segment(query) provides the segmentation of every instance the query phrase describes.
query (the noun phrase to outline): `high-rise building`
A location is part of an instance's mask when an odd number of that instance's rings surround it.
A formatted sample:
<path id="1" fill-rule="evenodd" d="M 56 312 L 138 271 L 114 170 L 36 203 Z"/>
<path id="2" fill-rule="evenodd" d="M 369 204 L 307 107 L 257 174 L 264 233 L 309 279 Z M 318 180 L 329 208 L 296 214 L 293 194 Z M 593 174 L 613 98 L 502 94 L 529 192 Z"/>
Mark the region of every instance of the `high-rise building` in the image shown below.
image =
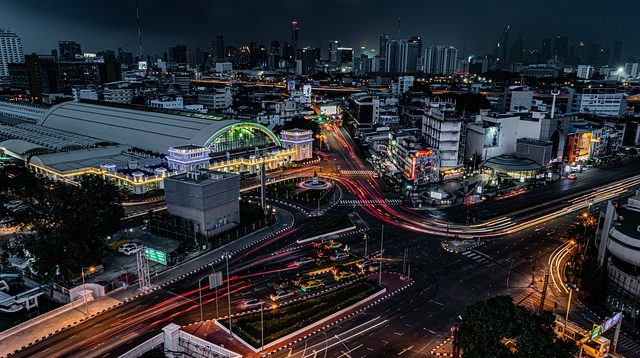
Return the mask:
<path id="1" fill-rule="evenodd" d="M 20 63 L 24 62 L 24 56 L 21 39 L 14 33 L 0 29 L 0 84 L 9 82 L 9 63 Z"/>
<path id="2" fill-rule="evenodd" d="M 593 75 L 594 71 L 594 67 L 590 65 L 578 65 L 576 73 L 576 77 L 584 79 L 590 79 Z"/>
<path id="3" fill-rule="evenodd" d="M 121 48 L 118 48 L 118 60 L 121 64 L 126 65 L 131 65 L 133 62 L 133 57 L 132 53 L 126 51 Z"/>
<path id="4" fill-rule="evenodd" d="M 74 41 L 59 41 L 59 55 L 60 61 L 76 61 L 76 55 L 82 55 L 82 50 L 80 44 Z"/>
<path id="5" fill-rule="evenodd" d="M 291 47 L 292 45 L 294 52 L 295 50 L 296 52 L 299 47 L 299 21 L 295 19 L 291 21 Z"/>
<path id="6" fill-rule="evenodd" d="M 540 54 L 540 62 L 543 63 L 547 63 L 545 62 L 553 57 L 552 48 L 552 39 L 550 38 L 545 38 L 544 40 L 543 38 L 542 48 Z"/>
<path id="7" fill-rule="evenodd" d="M 587 59 L 587 51 L 585 43 L 582 41 L 578 41 L 575 51 L 575 59 L 578 64 L 586 63 Z"/>
<path id="8" fill-rule="evenodd" d="M 187 64 L 187 45 L 180 44 L 173 47 L 170 47 L 167 52 L 167 60 L 169 63 L 180 64 Z"/>
<path id="9" fill-rule="evenodd" d="M 225 45 L 223 35 L 217 35 L 215 40 L 214 40 L 212 44 L 213 58 L 217 60 L 224 59 L 225 57 Z"/>
<path id="10" fill-rule="evenodd" d="M 423 70 L 425 73 L 436 74 L 450 74 L 455 72 L 457 63 L 458 51 L 456 47 L 452 46 L 436 45 L 438 46 L 432 46 L 425 49 L 423 57 Z"/>
<path id="11" fill-rule="evenodd" d="M 523 56 L 524 46 L 522 37 L 518 37 L 514 43 L 513 44 L 510 50 L 509 59 L 511 63 L 519 63 L 523 62 Z"/>
<path id="12" fill-rule="evenodd" d="M 506 64 L 508 60 L 508 47 L 509 45 L 508 40 L 510 28 L 508 24 L 503 30 L 500 36 L 496 48 L 495 55 L 499 60 L 501 64 Z"/>
<path id="13" fill-rule="evenodd" d="M 621 64 L 622 50 L 622 42 L 617 40 L 614 44 L 613 55 L 612 53 L 611 64 L 615 66 L 616 66 Z"/>
<path id="14" fill-rule="evenodd" d="M 565 36 L 557 36 L 554 40 L 554 46 L 553 50 L 554 54 L 554 58 L 562 62 L 566 62 L 568 58 L 568 38 Z"/>
<path id="15" fill-rule="evenodd" d="M 297 49 L 296 72 L 297 75 L 310 75 L 315 73 L 315 67 L 317 54 L 319 49 L 308 47 Z"/>
<path id="16" fill-rule="evenodd" d="M 402 73 L 413 73 L 417 72 L 418 66 L 418 62 L 420 55 L 420 50 L 422 46 L 420 37 L 415 37 L 414 39 L 406 40 L 400 40 L 398 43 L 398 56 L 397 65 L 398 67 L 397 72 Z"/>
<path id="17" fill-rule="evenodd" d="M 329 42 L 329 48 L 328 46 L 329 54 L 329 60 L 332 64 L 337 62 L 337 51 L 340 46 L 340 41 L 338 40 L 332 40 L 330 41 Z"/>
<path id="18" fill-rule="evenodd" d="M 387 42 L 385 53 L 385 72 L 394 73 L 398 72 L 398 41 L 394 40 Z"/>
<path id="19" fill-rule="evenodd" d="M 15 63 L 9 64 L 9 71 L 11 86 L 14 88 L 23 89 L 28 96 L 36 103 L 41 103 L 43 93 L 57 93 L 60 91 L 59 70 L 58 65 L 52 56 L 47 56 L 32 54 L 24 56 L 24 63 Z"/>
<path id="20" fill-rule="evenodd" d="M 336 49 L 336 59 L 335 63 L 339 64 L 343 64 L 351 62 L 353 62 L 353 49 L 351 48 L 344 47 L 340 47 Z"/>

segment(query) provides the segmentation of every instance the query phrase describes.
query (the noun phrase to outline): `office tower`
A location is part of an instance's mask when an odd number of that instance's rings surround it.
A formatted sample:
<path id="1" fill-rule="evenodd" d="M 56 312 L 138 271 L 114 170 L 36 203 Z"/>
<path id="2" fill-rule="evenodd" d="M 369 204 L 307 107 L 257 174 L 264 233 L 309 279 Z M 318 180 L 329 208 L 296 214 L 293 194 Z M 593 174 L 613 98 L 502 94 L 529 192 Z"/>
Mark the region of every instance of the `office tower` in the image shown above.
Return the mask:
<path id="1" fill-rule="evenodd" d="M 395 39 L 391 41 L 388 41 L 385 53 L 385 72 L 394 73 L 398 72 L 398 43 Z"/>
<path id="2" fill-rule="evenodd" d="M 511 47 L 509 57 L 511 63 L 519 63 L 523 62 L 523 54 L 524 48 L 523 41 L 522 37 L 518 37 L 514 43 Z"/>
<path id="3" fill-rule="evenodd" d="M 450 74 L 455 72 L 457 63 L 458 51 L 457 47 L 451 46 L 438 45 L 436 46 L 432 46 L 425 49 L 423 57 L 423 70 L 425 73 L 436 74 Z"/>
<path id="4" fill-rule="evenodd" d="M 51 49 L 51 56 L 55 59 L 53 60 L 58 61 L 58 49 Z"/>
<path id="5" fill-rule="evenodd" d="M 617 41 L 614 43 L 614 47 L 612 56 L 611 60 L 611 64 L 615 66 L 621 64 L 622 47 L 622 43 L 621 41 Z"/>
<path id="6" fill-rule="evenodd" d="M 214 40 L 212 44 L 213 58 L 218 60 L 226 58 L 225 57 L 225 45 L 223 35 L 217 35 L 215 40 Z"/>
<path id="7" fill-rule="evenodd" d="M 398 45 L 398 54 L 397 71 L 400 73 L 412 73 L 417 72 L 418 66 L 418 60 L 420 56 L 421 42 L 420 37 L 416 37 L 412 40 L 399 40 Z"/>
<path id="8" fill-rule="evenodd" d="M 168 49 L 168 56 L 167 61 L 171 63 L 178 64 L 186 64 L 187 62 L 187 46 L 182 44 L 180 44 L 175 46 Z"/>
<path id="9" fill-rule="evenodd" d="M 317 54 L 318 50 L 314 48 L 306 47 L 306 48 L 297 49 L 296 72 L 297 75 L 310 75 L 315 73 L 315 67 Z"/>
<path id="10" fill-rule="evenodd" d="M 577 45 L 576 46 L 575 55 L 577 64 L 584 64 L 587 59 L 587 51 L 585 43 L 582 41 L 578 41 Z"/>
<path id="11" fill-rule="evenodd" d="M 121 48 L 118 48 L 118 60 L 121 64 L 126 65 L 131 65 L 133 62 L 133 57 L 132 53 L 126 51 Z"/>
<path id="12" fill-rule="evenodd" d="M 340 41 L 336 40 L 333 40 L 329 41 L 329 60 L 332 64 L 337 62 L 337 51 L 340 46 Z"/>
<path id="13" fill-rule="evenodd" d="M 82 55 L 81 45 L 74 41 L 59 41 L 59 51 L 60 61 L 75 61 L 77 55 Z"/>
<path id="14" fill-rule="evenodd" d="M 379 38 L 379 50 L 378 54 L 383 58 L 387 57 L 386 56 L 387 44 L 389 40 L 388 36 L 385 34 L 381 34 Z"/>
<path id="15" fill-rule="evenodd" d="M 591 44 L 589 48 L 587 59 L 587 62 L 597 68 L 600 64 L 600 46 L 597 44 Z"/>
<path id="16" fill-rule="evenodd" d="M 566 62 L 568 57 L 568 38 L 565 36 L 557 36 L 554 40 L 554 58 L 562 62 Z"/>
<path id="17" fill-rule="evenodd" d="M 295 19 L 291 21 L 291 45 L 294 51 L 298 50 L 299 44 L 299 21 Z"/>
<path id="18" fill-rule="evenodd" d="M 498 41 L 496 48 L 495 54 L 502 64 L 506 63 L 508 59 L 508 39 L 510 27 L 508 24 L 503 30 Z"/>
<path id="19" fill-rule="evenodd" d="M 552 48 L 552 39 L 550 38 L 545 38 L 544 40 L 543 38 L 542 48 L 540 54 L 540 63 L 544 63 L 553 57 Z"/>
<path id="20" fill-rule="evenodd" d="M 420 57 L 422 53 L 423 49 L 422 44 L 422 40 L 420 36 L 411 36 L 408 41 L 410 42 L 418 45 L 418 57 Z"/>
<path id="21" fill-rule="evenodd" d="M 335 63 L 340 64 L 348 63 L 353 61 L 353 49 L 351 48 L 344 47 L 340 47 L 336 49 L 336 59 Z"/>
<path id="22" fill-rule="evenodd" d="M 0 29 L 0 83 L 7 83 L 9 80 L 9 63 L 20 63 L 24 62 L 24 56 L 21 39 L 14 33 Z"/>

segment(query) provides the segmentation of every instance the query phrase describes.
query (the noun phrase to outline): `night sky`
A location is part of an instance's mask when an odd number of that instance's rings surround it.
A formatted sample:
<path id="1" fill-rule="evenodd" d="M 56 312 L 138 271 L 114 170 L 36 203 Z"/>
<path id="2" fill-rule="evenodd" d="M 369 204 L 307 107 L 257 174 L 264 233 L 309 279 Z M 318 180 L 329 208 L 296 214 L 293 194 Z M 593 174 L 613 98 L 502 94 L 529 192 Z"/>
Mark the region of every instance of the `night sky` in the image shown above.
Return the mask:
<path id="1" fill-rule="evenodd" d="M 540 49 L 543 37 L 568 36 L 570 46 L 582 39 L 588 45 L 595 43 L 612 50 L 614 41 L 623 40 L 623 60 L 632 55 L 640 59 L 639 23 L 640 0 L 612 0 L 604 1 L 582 0 L 390 0 L 200 0 L 139 0 L 142 20 L 144 53 L 161 54 L 167 47 L 181 43 L 208 48 L 216 34 L 224 34 L 226 45 L 241 45 L 254 41 L 268 46 L 271 40 L 289 41 L 289 23 L 294 17 L 301 22 L 300 45 L 320 46 L 325 51 L 329 39 L 340 39 L 344 46 L 358 47 L 363 44 L 376 49 L 379 33 L 386 33 L 395 39 L 397 18 L 401 18 L 401 37 L 422 36 L 424 45 L 440 43 L 458 46 L 466 55 L 490 53 L 504 26 L 511 25 L 510 44 L 519 36 L 523 37 L 525 48 Z M 137 54 L 137 35 L 134 0 L 81 1 L 59 0 L 0 0 L 0 28 L 11 29 L 22 37 L 25 52 L 50 53 L 50 49 L 57 48 L 57 40 L 73 40 L 81 42 L 84 51 L 97 51 L 125 47 Z"/>

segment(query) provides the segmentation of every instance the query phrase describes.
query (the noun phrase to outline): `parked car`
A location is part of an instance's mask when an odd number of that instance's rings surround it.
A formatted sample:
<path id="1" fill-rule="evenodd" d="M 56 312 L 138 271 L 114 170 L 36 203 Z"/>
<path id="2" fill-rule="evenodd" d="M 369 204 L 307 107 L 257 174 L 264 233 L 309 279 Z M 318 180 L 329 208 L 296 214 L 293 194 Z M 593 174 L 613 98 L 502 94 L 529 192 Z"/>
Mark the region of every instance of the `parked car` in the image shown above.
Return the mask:
<path id="1" fill-rule="evenodd" d="M 336 273 L 335 271 L 333 277 L 335 281 L 339 281 L 347 279 L 353 278 L 356 276 L 355 273 L 348 271 L 337 271 Z"/>
<path id="2" fill-rule="evenodd" d="M 567 179 L 572 180 L 573 180 L 577 179 L 577 175 L 573 173 L 572 173 L 568 175 L 567 174 Z"/>
<path id="3" fill-rule="evenodd" d="M 243 299 L 238 302 L 238 307 L 243 310 L 251 309 L 259 307 L 263 304 L 263 301 L 262 301 L 258 299 Z"/>
<path id="4" fill-rule="evenodd" d="M 311 280 L 304 283 L 300 286 L 303 293 L 304 292 L 305 293 L 313 291 L 321 288 L 324 287 L 324 282 L 320 280 Z"/>
<path id="5" fill-rule="evenodd" d="M 142 247 L 137 245 L 138 244 L 130 243 L 126 243 L 118 247 L 118 252 L 128 256 L 133 254 L 139 251 Z"/>
<path id="6" fill-rule="evenodd" d="M 295 295 L 294 291 L 279 290 L 270 295 L 270 299 L 275 302 L 289 298 Z"/>
<path id="7" fill-rule="evenodd" d="M 338 252 L 330 257 L 330 260 L 333 261 L 339 261 L 347 259 L 349 256 L 349 254 L 344 252 Z"/>

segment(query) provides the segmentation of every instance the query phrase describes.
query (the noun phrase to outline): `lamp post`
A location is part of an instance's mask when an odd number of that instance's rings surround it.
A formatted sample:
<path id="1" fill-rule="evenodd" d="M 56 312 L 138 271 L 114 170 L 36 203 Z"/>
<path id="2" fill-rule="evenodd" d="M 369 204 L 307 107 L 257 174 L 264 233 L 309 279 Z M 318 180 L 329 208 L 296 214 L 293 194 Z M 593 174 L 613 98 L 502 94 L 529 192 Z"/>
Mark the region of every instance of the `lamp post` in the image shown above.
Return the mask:
<path id="1" fill-rule="evenodd" d="M 88 306 L 86 299 L 86 291 L 85 274 L 84 276 L 85 269 L 92 273 L 96 271 L 94 266 L 89 266 L 91 267 L 83 267 L 81 268 L 81 272 L 83 287 L 83 301 L 85 308 L 86 314 L 89 315 Z"/>
<path id="2" fill-rule="evenodd" d="M 199 293 L 199 297 L 200 315 L 200 320 L 203 321 L 203 315 L 202 296 L 202 292 L 201 283 L 203 278 L 207 278 L 209 276 L 203 276 L 205 277 L 201 277 L 198 281 L 198 285 L 199 289 L 198 288 Z"/>
<path id="3" fill-rule="evenodd" d="M 229 259 L 231 258 L 231 254 L 228 252 L 224 252 L 222 256 L 226 261 L 227 280 L 227 284 L 228 306 L 229 328 L 229 338 L 232 339 L 232 324 L 231 317 L 230 290 L 230 286 L 229 265 Z"/>
<path id="4" fill-rule="evenodd" d="M 569 316 L 571 306 L 572 294 L 573 290 L 578 290 L 577 286 L 574 284 L 570 284 L 569 283 L 565 284 L 565 286 L 569 291 L 568 304 L 565 318 L 564 331 L 564 335 L 566 338 L 566 333 Z"/>
<path id="5" fill-rule="evenodd" d="M 264 301 L 260 301 L 261 311 L 261 351 L 264 351 L 264 322 L 263 315 L 264 305 Z"/>
<path id="6" fill-rule="evenodd" d="M 364 239 L 365 246 L 364 251 L 364 255 L 365 259 L 367 257 L 368 245 L 368 238 L 367 234 L 364 234 L 363 241 Z"/>

